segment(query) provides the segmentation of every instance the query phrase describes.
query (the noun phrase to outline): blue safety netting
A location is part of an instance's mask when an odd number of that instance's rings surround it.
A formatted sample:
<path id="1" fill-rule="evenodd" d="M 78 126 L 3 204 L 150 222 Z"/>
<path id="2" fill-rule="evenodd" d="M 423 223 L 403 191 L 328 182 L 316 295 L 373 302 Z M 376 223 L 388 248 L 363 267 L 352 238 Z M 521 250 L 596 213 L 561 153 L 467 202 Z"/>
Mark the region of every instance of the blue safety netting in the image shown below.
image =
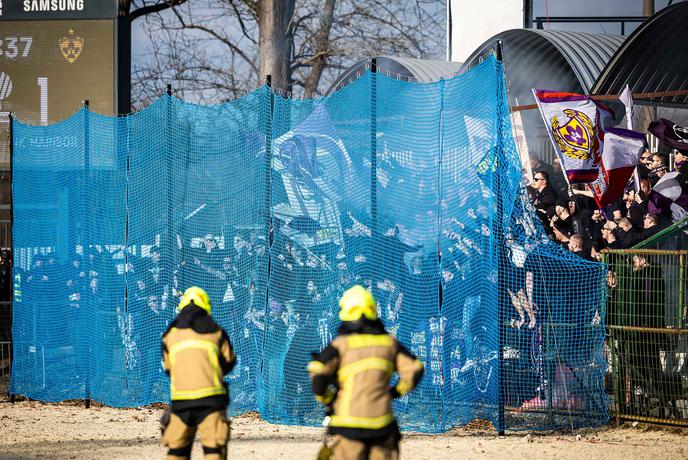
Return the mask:
<path id="1" fill-rule="evenodd" d="M 337 298 L 355 282 L 373 290 L 384 325 L 425 363 L 426 373 L 417 390 L 395 401 L 395 412 L 404 428 L 437 433 L 478 418 L 490 420 L 500 429 L 543 429 L 598 425 L 607 421 L 607 402 L 603 387 L 604 265 L 582 260 L 549 240 L 528 201 L 512 136 L 501 64 L 492 57 L 465 75 L 431 84 L 410 83 L 368 72 L 332 96 L 311 100 L 283 99 L 265 86 L 233 102 L 204 108 L 166 95 L 138 114 L 113 119 L 83 110 L 60 124 L 42 127 L 13 123 L 14 279 L 12 392 L 47 401 L 89 398 L 115 406 L 135 406 L 169 399 L 168 382 L 160 361 L 160 336 L 174 317 L 177 300 L 185 288 L 195 284 L 207 290 L 213 303 L 213 316 L 228 332 L 240 362 L 229 376 L 232 414 L 255 410 L 271 422 L 318 425 L 324 412 L 311 395 L 305 364 L 337 334 Z"/>

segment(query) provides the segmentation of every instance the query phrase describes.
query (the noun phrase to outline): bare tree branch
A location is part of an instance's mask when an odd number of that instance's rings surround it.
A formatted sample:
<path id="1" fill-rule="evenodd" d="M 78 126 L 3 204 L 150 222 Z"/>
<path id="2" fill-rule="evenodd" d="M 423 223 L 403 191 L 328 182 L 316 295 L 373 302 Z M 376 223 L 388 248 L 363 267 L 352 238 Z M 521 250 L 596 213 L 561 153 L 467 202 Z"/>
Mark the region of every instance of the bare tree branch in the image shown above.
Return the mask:
<path id="1" fill-rule="evenodd" d="M 270 0 L 119 0 L 120 14 L 133 10 L 129 17 L 143 18 L 143 30 L 149 41 L 138 48 L 132 75 L 133 100 L 138 107 L 158 97 L 167 81 L 173 83 L 177 93 L 198 102 L 215 103 L 237 97 L 254 88 L 266 73 L 271 73 L 276 86 L 295 93 L 324 91 L 335 81 L 341 71 L 360 59 L 376 55 L 395 55 L 422 58 L 443 58 L 445 1 L 428 0 Z"/>
<path id="2" fill-rule="evenodd" d="M 141 6 L 132 11 L 131 12 L 131 7 L 134 2 L 131 0 L 118 0 L 119 16 L 129 16 L 130 20 L 133 21 L 138 18 L 146 15 L 156 13 L 185 3 L 188 0 L 163 0 L 159 2 L 149 4 L 148 2 L 144 0 Z"/>
<path id="3" fill-rule="evenodd" d="M 228 37 L 222 35 L 212 28 L 203 25 L 192 23 L 186 23 L 181 15 L 177 10 L 173 10 L 183 29 L 198 30 L 210 35 L 229 48 L 233 52 L 241 56 L 248 65 L 252 68 L 254 72 L 258 72 L 258 68 L 255 64 L 254 60 L 245 53 L 238 47 L 232 43 Z"/>

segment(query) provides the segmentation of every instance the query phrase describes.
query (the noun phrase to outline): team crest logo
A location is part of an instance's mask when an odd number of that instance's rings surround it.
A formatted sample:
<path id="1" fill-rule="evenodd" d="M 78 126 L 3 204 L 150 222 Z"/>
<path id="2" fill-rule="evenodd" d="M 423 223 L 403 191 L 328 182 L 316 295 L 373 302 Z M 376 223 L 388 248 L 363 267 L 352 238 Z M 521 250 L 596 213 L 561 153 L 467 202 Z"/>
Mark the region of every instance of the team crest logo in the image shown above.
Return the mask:
<path id="1" fill-rule="evenodd" d="M 58 43 L 60 51 L 63 56 L 70 64 L 76 62 L 84 48 L 84 39 L 80 37 L 73 36 L 75 32 L 70 28 L 68 37 L 63 37 L 57 41 Z"/>
<path id="2" fill-rule="evenodd" d="M 568 117 L 568 121 L 561 126 L 558 119 L 555 115 L 552 120 L 552 130 L 553 136 L 562 153 L 571 158 L 582 160 L 587 160 L 591 158 L 592 149 L 594 144 L 594 126 L 592 121 L 585 113 L 571 109 L 564 109 L 564 114 Z"/>

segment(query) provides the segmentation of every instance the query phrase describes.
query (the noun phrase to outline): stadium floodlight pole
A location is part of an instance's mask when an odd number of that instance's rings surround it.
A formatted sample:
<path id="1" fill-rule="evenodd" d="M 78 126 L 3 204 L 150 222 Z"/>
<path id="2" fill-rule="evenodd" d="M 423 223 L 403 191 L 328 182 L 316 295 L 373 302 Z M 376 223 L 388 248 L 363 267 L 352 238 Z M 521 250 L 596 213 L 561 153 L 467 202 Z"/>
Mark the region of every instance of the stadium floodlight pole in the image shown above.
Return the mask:
<path id="1" fill-rule="evenodd" d="M 15 252 L 13 242 L 14 205 L 13 195 L 12 191 L 13 187 L 13 178 L 15 170 L 13 162 L 14 158 L 14 125 L 15 113 L 11 111 L 8 115 L 9 121 L 9 155 L 10 173 L 9 177 L 10 183 L 10 235 L 11 263 L 13 268 L 15 265 Z M 12 322 L 15 288 L 13 276 L 12 283 L 12 293 L 10 299 L 10 325 Z M 9 399 L 10 403 L 14 403 L 16 399 L 15 394 L 10 391 Z M 12 369 L 13 361 L 13 353 L 10 353 L 10 370 Z"/>
<path id="2" fill-rule="evenodd" d="M 506 172 L 506 165 L 503 144 L 504 139 L 503 126 L 505 114 L 500 110 L 504 91 L 502 86 L 498 85 L 497 104 L 497 138 L 495 155 L 496 171 L 496 192 L 497 210 L 495 218 L 497 228 L 495 232 L 498 264 L 497 295 L 498 366 L 498 392 L 499 396 L 497 430 L 499 436 L 503 436 L 505 432 L 505 408 L 504 355 L 504 343 L 505 339 L 504 324 L 504 313 L 506 309 L 506 298 L 504 272 L 506 267 L 504 230 L 504 195 L 503 191 L 504 185 L 504 180 L 503 176 Z M 495 55 L 503 71 L 503 40 L 498 40 L 494 49 Z M 502 70 L 501 81 L 506 81 L 506 77 Z M 508 115 L 508 101 L 505 107 Z"/>
<path id="3" fill-rule="evenodd" d="M 91 228 L 94 221 L 91 215 L 92 211 L 90 200 L 90 101 L 87 99 L 82 101 L 82 108 L 84 111 L 84 187 L 85 192 L 84 195 L 85 209 L 88 217 L 82 235 L 83 238 L 82 245 L 86 250 L 92 242 L 92 237 Z M 90 375 L 90 370 L 92 366 L 91 345 L 90 341 L 84 343 L 87 353 L 87 369 L 85 373 L 85 396 L 84 403 L 86 409 L 90 408 L 91 400 Z M 82 337 L 82 341 L 86 340 Z"/>

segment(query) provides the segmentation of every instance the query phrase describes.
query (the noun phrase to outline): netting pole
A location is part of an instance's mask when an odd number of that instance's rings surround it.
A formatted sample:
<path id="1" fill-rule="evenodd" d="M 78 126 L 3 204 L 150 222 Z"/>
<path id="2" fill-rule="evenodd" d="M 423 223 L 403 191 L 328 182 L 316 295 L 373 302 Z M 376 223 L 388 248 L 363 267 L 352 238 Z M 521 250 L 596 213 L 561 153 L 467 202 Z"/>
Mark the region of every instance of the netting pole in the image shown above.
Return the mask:
<path id="1" fill-rule="evenodd" d="M 269 108 L 266 119 L 266 128 L 265 133 L 266 137 L 265 146 L 265 162 L 266 174 L 265 178 L 266 182 L 265 193 L 266 219 L 266 223 L 268 234 L 268 246 L 271 247 L 273 239 L 273 232 L 271 210 L 272 193 L 271 186 L 271 166 L 272 150 L 271 146 L 272 140 L 272 121 L 274 110 L 274 94 L 272 88 L 272 77 L 269 73 L 266 77 L 266 85 L 268 89 L 268 102 Z M 268 258 L 268 274 L 269 276 L 270 258 Z"/>
<path id="2" fill-rule="evenodd" d="M 87 214 L 87 223 L 83 231 L 83 238 L 82 245 L 85 249 L 89 247 L 91 243 L 91 226 L 92 222 L 91 215 L 91 209 L 89 196 L 90 188 L 90 133 L 89 100 L 84 100 L 82 103 L 84 111 L 84 170 L 85 178 L 84 185 L 86 206 L 85 210 Z M 91 400 L 90 375 L 92 367 L 91 352 L 91 343 L 86 345 L 88 359 L 87 360 L 87 367 L 85 375 L 85 398 L 84 403 L 86 409 L 90 408 Z M 90 305 L 88 308 L 92 308 Z"/>
<path id="3" fill-rule="evenodd" d="M 15 267 L 15 249 L 13 243 L 13 225 L 14 221 L 13 190 L 13 178 L 15 170 L 13 162 L 14 158 L 14 150 L 13 143 L 14 137 L 13 128 L 15 116 L 15 112 L 9 112 L 9 142 L 10 186 L 10 238 L 11 258 L 12 267 Z M 15 288 L 14 283 L 14 278 L 13 276 L 12 285 L 12 293 L 10 299 L 10 326 L 12 323 Z M 9 397 L 10 403 L 14 403 L 16 399 L 15 395 L 11 390 L 12 387 L 10 383 L 10 392 Z M 11 378 L 13 363 L 13 351 L 10 354 L 10 380 Z M 12 340 L 10 337 L 10 344 L 12 344 Z"/>
<path id="4" fill-rule="evenodd" d="M 498 391 L 499 395 L 497 431 L 499 436 L 505 436 L 505 407 L 504 358 L 504 344 L 505 340 L 504 333 L 504 319 L 507 302 L 505 288 L 504 271 L 507 265 L 504 252 L 505 248 L 503 222 L 504 217 L 503 188 L 504 190 L 503 176 L 505 172 L 506 163 L 504 159 L 503 142 L 503 121 L 504 113 L 502 113 L 503 98 L 502 86 L 498 85 L 497 99 L 498 103 L 497 118 L 497 139 L 495 156 L 496 168 L 497 209 L 495 218 L 496 224 L 496 241 L 498 260 L 497 306 L 498 346 Z M 495 56 L 500 65 L 503 71 L 502 41 L 498 40 L 495 47 Z M 505 81 L 505 77 L 502 72 L 499 81 Z"/>
<path id="5" fill-rule="evenodd" d="M 371 166 L 370 191 L 371 197 L 371 233 L 373 245 L 370 249 L 371 261 L 371 267 L 379 267 L 377 253 L 375 246 L 379 240 L 378 219 L 377 184 L 377 106 L 376 102 L 377 94 L 377 62 L 376 58 L 371 58 L 371 102 L 370 111 L 371 121 L 370 142 L 371 158 L 370 156 Z M 375 279 L 372 279 L 372 288 L 374 294 L 376 290 L 377 283 Z"/>
<path id="6" fill-rule="evenodd" d="M 271 272 L 273 235 L 273 231 L 271 215 L 272 189 L 272 136 L 274 109 L 274 93 L 272 85 L 272 77 L 270 73 L 265 76 L 265 81 L 268 91 L 265 134 L 265 195 L 264 199 L 267 236 L 268 251 L 266 276 L 265 285 L 265 299 L 264 316 L 267 320 L 268 316 L 269 296 L 269 281 Z M 264 354 L 268 328 L 264 329 L 261 344 L 262 349 L 258 353 L 260 360 L 258 368 L 260 377 L 264 377 Z M 260 392 L 266 390 L 261 390 L 261 386 L 256 385 L 255 389 L 256 393 L 257 409 L 261 413 L 263 396 Z"/>
<path id="7" fill-rule="evenodd" d="M 442 262 L 442 246 L 441 242 L 442 226 L 442 207 L 443 187 L 443 157 L 444 149 L 443 116 L 445 108 L 445 81 L 442 77 L 439 82 L 440 98 L 440 108 L 438 117 L 439 149 L 439 157 L 437 173 L 438 177 L 437 221 L 437 241 L 438 267 L 441 272 Z M 438 307 L 440 318 L 443 318 L 443 292 L 442 277 L 440 276 L 438 280 Z M 446 428 L 446 423 L 447 413 L 445 401 L 445 391 L 443 385 L 440 392 L 442 413 L 442 428 Z M 447 368 L 445 364 L 445 352 L 441 353 L 441 365 L 443 370 Z"/>
<path id="8" fill-rule="evenodd" d="M 677 324 L 679 328 L 685 328 L 684 318 L 685 302 L 685 254 L 680 254 L 679 257 L 679 306 L 678 311 Z"/>
<path id="9" fill-rule="evenodd" d="M 172 274 L 178 262 L 176 258 L 174 249 L 176 246 L 173 215 L 173 170 L 172 166 L 173 158 L 174 135 L 173 124 L 173 92 L 171 84 L 166 84 L 166 152 L 165 163 L 167 184 L 166 185 L 166 203 L 167 207 L 166 214 L 166 233 L 164 245 L 163 245 L 165 252 L 169 251 L 171 252 L 165 259 L 170 265 L 169 269 L 163 270 L 166 272 L 163 281 L 163 286 L 167 285 L 169 289 L 170 298 L 172 298 Z"/>

